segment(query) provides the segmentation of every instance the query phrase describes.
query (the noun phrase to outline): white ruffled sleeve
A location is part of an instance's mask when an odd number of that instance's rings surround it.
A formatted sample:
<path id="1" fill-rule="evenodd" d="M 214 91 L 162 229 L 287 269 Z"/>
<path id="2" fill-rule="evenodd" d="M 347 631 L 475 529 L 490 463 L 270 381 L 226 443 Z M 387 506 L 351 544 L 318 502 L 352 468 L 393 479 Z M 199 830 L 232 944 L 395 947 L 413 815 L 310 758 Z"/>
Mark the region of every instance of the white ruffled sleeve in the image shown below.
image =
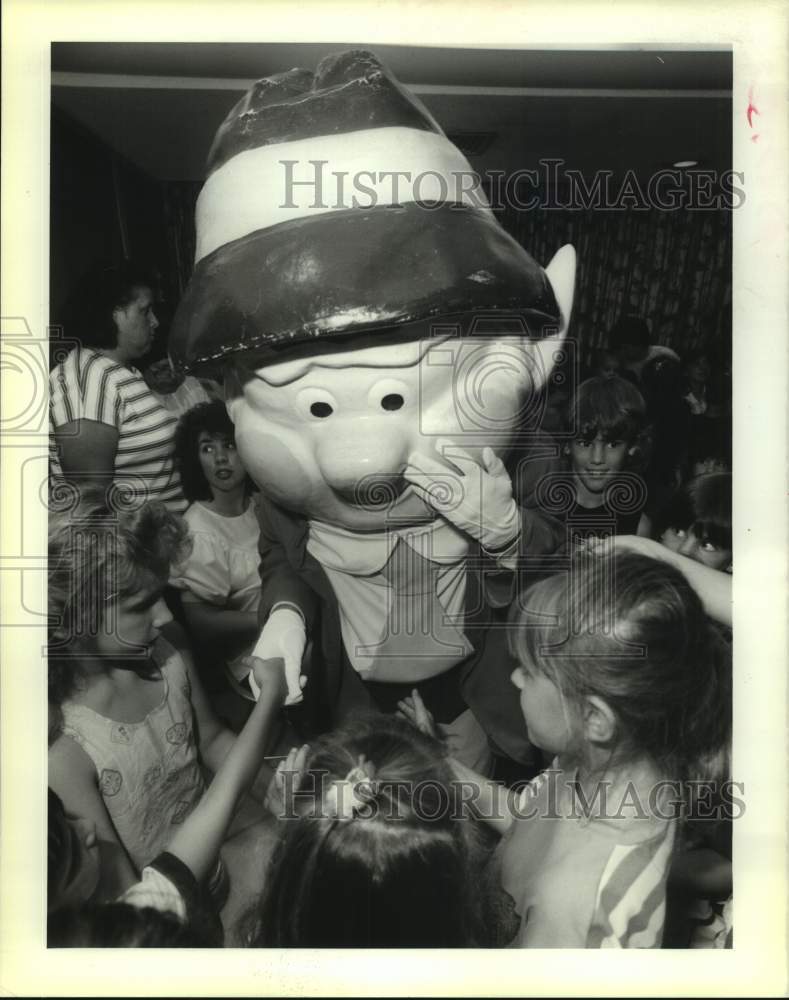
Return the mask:
<path id="1" fill-rule="evenodd" d="M 170 585 L 184 592 L 183 599 L 189 603 L 190 597 L 221 607 L 226 606 L 231 590 L 231 578 L 228 550 L 217 537 L 201 532 L 192 532 L 193 548 L 187 561 L 178 567 L 178 574 L 170 578 Z"/>

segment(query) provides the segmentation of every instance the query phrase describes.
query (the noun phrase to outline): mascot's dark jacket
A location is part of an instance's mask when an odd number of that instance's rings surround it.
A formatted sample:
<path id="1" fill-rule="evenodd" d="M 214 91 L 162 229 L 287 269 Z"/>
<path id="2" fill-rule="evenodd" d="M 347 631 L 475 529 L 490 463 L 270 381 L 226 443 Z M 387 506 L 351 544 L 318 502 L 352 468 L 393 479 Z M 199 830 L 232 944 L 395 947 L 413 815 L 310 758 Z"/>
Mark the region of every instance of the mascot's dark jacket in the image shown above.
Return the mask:
<path id="1" fill-rule="evenodd" d="M 563 525 L 537 508 L 538 482 L 558 468 L 558 448 L 547 435 L 539 434 L 537 447 L 533 435 L 527 452 L 522 450 L 508 462 L 515 497 L 523 513 L 517 572 L 503 571 L 473 542 L 467 557 L 466 614 L 464 632 L 474 651 L 449 671 L 415 685 L 438 722 L 449 722 L 469 707 L 499 750 L 519 761 L 531 761 L 533 753 L 526 736 L 517 693 L 509 678 L 516 664 L 506 648 L 507 612 L 516 595 L 537 578 L 566 567 L 567 559 L 559 554 L 565 542 Z M 309 677 L 299 721 L 307 736 L 335 727 L 354 710 L 377 707 L 395 712 L 398 700 L 407 697 L 414 685 L 363 681 L 348 660 L 343 644 L 338 603 L 329 580 L 319 562 L 307 551 L 308 521 L 261 496 L 259 504 L 261 572 L 262 590 L 258 616 L 262 626 L 275 603 L 288 602 L 298 605 L 305 617 L 308 645 L 302 671 Z"/>

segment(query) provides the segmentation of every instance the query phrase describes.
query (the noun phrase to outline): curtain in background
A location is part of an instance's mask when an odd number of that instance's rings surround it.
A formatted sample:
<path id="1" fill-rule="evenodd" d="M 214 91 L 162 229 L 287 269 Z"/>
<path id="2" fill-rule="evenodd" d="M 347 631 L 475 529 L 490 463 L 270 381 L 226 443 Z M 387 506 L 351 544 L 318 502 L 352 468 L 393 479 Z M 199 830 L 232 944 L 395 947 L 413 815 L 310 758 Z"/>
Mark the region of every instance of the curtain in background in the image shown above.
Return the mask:
<path id="1" fill-rule="evenodd" d="M 717 353 L 728 353 L 730 346 L 731 260 L 731 211 L 590 210 L 545 209 L 525 211 L 510 209 L 496 215 L 502 224 L 543 266 L 566 242 L 574 245 L 579 259 L 571 335 L 579 341 L 583 362 L 589 363 L 591 349 L 604 345 L 606 334 L 622 312 L 637 312 L 649 321 L 654 342 L 672 347 L 681 355 L 702 344 Z M 195 182 L 165 184 L 165 213 L 172 272 L 182 295 L 192 271 L 195 245 L 194 208 L 201 185 Z"/>
<path id="2" fill-rule="evenodd" d="M 193 270 L 196 241 L 194 218 L 196 201 L 202 186 L 201 182 L 166 182 L 163 187 L 164 212 L 171 272 L 179 297 L 183 294 Z"/>
<path id="3" fill-rule="evenodd" d="M 586 363 L 591 349 L 605 345 L 605 336 L 622 312 L 635 312 L 649 321 L 654 342 L 672 347 L 680 355 L 702 345 L 717 352 L 729 351 L 730 338 L 732 213 L 728 211 L 624 211 L 547 209 L 530 211 L 507 210 L 498 217 L 504 227 L 544 266 L 563 244 L 572 243 L 579 257 L 571 334 L 580 342 Z"/>

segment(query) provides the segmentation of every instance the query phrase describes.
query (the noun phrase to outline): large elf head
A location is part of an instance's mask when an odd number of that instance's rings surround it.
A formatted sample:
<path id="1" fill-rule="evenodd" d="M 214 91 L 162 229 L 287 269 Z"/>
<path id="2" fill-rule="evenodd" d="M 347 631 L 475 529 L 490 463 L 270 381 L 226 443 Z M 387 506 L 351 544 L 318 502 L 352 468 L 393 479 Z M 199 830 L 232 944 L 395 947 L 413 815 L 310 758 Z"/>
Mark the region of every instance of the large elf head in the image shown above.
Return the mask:
<path id="1" fill-rule="evenodd" d="M 180 369 L 220 372 L 243 461 L 263 492 L 288 510 L 354 530 L 367 531 L 434 517 L 400 477 L 410 452 L 440 450 L 448 440 L 477 455 L 485 445 L 506 454 L 535 392 L 543 383 L 566 330 L 572 303 L 575 252 L 565 246 L 544 271 L 497 223 L 466 160 L 416 98 L 403 89 L 371 52 L 350 51 L 323 59 L 315 74 L 301 69 L 258 81 L 225 118 L 209 154 L 208 177 L 197 204 L 197 265 L 172 327 L 170 355 Z"/>

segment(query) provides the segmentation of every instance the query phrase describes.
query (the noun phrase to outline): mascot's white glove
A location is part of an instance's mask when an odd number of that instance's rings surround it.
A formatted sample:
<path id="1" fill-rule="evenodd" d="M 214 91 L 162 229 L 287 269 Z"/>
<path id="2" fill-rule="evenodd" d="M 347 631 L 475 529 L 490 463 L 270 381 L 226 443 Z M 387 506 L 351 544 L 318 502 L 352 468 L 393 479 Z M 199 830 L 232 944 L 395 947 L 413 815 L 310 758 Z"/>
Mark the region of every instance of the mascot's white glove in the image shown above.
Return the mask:
<path id="1" fill-rule="evenodd" d="M 465 450 L 445 439 L 436 441 L 436 449 L 442 457 L 413 452 L 409 457 L 404 476 L 427 505 L 447 520 L 480 543 L 488 551 L 494 553 L 508 549 L 517 539 L 521 531 L 520 513 L 512 493 L 512 483 L 500 458 L 488 446 L 482 450 L 482 466 Z"/>
<path id="2" fill-rule="evenodd" d="M 306 632 L 304 619 L 292 605 L 275 605 L 266 622 L 251 655 L 263 659 L 282 658 L 284 663 L 287 691 L 286 705 L 293 705 L 303 700 L 302 689 L 307 681 L 307 677 L 301 675 L 301 666 L 306 644 Z M 261 690 L 254 679 L 254 674 L 250 672 L 249 679 L 250 686 L 257 701 Z"/>

